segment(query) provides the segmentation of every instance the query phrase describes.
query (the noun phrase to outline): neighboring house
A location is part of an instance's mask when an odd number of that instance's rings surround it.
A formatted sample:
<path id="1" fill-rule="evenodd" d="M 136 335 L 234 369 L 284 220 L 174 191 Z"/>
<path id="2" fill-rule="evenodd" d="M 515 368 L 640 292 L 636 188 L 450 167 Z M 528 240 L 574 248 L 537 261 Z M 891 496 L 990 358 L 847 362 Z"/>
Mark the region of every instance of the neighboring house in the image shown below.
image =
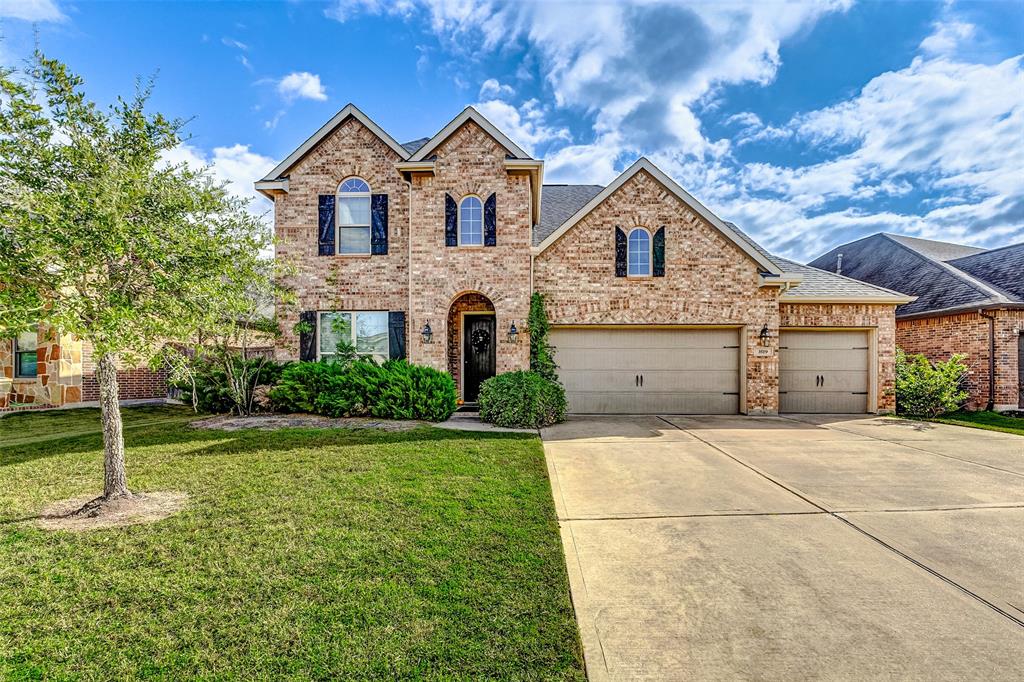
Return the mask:
<path id="1" fill-rule="evenodd" d="M 0 339 L 0 412 L 28 409 L 42 409 L 63 406 L 95 404 L 99 397 L 91 346 L 68 334 L 60 334 L 46 327 L 40 327 L 34 330 L 22 333 L 13 339 Z M 118 370 L 119 394 L 122 399 L 138 399 L 159 398 L 167 396 L 167 372 L 152 370 L 145 366 L 132 367 L 124 366 Z"/>
<path id="2" fill-rule="evenodd" d="M 1024 409 L 1024 291 L 1024 243 L 991 250 L 891 234 L 879 233 L 838 247 L 811 262 L 812 266 L 899 291 L 918 298 L 897 308 L 897 345 L 909 353 L 921 353 L 934 361 L 947 359 L 954 353 L 967 354 L 969 367 L 969 407 L 1002 410 Z"/>
<path id="3" fill-rule="evenodd" d="M 543 185 L 544 162 L 533 158 L 470 107 L 433 136 L 402 145 L 351 104 L 347 106 L 255 185 L 274 202 L 278 257 L 292 266 L 297 305 L 278 307 L 283 333 L 277 352 L 279 359 L 318 359 L 334 353 L 339 337 L 379 359 L 402 358 L 451 372 L 463 400 L 474 402 L 481 382 L 496 373 L 529 368 L 529 337 L 525 326 L 532 292 L 545 294 L 559 370 L 572 411 L 599 413 L 674 413 L 885 412 L 894 409 L 895 306 L 910 301 L 909 297 L 772 256 L 714 214 L 646 159 L 638 160 L 609 185 Z"/>

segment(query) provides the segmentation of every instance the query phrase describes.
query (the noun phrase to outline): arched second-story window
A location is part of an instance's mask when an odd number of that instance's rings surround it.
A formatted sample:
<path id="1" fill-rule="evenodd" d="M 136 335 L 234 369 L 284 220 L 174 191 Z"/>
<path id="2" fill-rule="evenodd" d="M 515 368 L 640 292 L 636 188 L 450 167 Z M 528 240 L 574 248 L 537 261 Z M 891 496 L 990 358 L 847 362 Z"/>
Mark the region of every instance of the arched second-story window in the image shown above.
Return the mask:
<path id="1" fill-rule="evenodd" d="M 632 276 L 651 276 L 651 235 L 645 228 L 636 228 L 629 232 L 627 244 L 628 264 L 627 275 Z"/>
<path id="2" fill-rule="evenodd" d="M 345 179 L 339 186 L 337 200 L 338 253 L 345 255 L 371 254 L 371 194 L 369 185 L 359 177 Z"/>
<path id="3" fill-rule="evenodd" d="M 461 201 L 459 209 L 459 245 L 464 246 L 483 245 L 483 208 L 481 200 L 475 196 L 467 196 Z"/>

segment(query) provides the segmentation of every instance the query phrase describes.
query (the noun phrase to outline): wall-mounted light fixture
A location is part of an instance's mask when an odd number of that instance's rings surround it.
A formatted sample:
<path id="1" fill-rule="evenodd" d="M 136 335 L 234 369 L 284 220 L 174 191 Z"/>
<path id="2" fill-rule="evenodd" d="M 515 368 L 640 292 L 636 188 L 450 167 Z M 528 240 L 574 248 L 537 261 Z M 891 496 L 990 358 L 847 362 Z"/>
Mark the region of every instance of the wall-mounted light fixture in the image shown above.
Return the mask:
<path id="1" fill-rule="evenodd" d="M 770 344 L 771 334 L 766 324 L 762 328 L 759 333 L 759 341 L 760 345 L 764 346 L 768 346 Z"/>
<path id="2" fill-rule="evenodd" d="M 433 341 L 433 333 L 429 321 L 423 325 L 421 333 L 424 344 L 431 344 Z"/>
<path id="3" fill-rule="evenodd" d="M 518 333 L 519 333 L 514 321 L 512 321 L 507 333 L 507 338 L 508 342 L 513 344 L 518 342 Z"/>

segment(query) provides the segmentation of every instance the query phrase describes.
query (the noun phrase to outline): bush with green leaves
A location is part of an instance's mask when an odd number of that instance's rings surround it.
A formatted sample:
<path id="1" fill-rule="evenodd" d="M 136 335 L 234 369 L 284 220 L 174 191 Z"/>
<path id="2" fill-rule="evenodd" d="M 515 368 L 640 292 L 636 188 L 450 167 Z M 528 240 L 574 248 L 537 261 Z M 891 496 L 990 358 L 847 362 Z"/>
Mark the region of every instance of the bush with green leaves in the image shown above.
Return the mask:
<path id="1" fill-rule="evenodd" d="M 516 371 L 502 374 L 488 379 L 481 384 L 478 400 L 481 419 L 502 427 L 525 428 L 538 428 L 564 421 L 566 404 L 564 388 L 556 381 L 549 379 L 534 371 Z"/>
<path id="2" fill-rule="evenodd" d="M 360 359 L 348 362 L 304 362 L 293 365 L 284 371 L 280 381 L 269 393 L 276 410 L 291 412 L 309 412 L 334 417 L 367 416 L 391 419 L 419 419 L 438 422 L 447 419 L 456 409 L 456 391 L 454 382 L 449 374 L 427 367 L 411 364 L 403 360 L 389 360 L 380 365 L 371 360 Z"/>
<path id="3" fill-rule="evenodd" d="M 171 382 L 172 386 L 193 397 L 192 402 L 197 411 L 217 414 L 234 412 L 246 415 L 257 406 L 250 404 L 255 387 L 273 384 L 279 380 L 287 365 L 265 358 L 245 358 L 236 353 L 224 358 L 213 356 L 197 362 L 189 378 Z M 246 385 L 239 387 L 228 374 L 229 367 L 237 380 L 240 376 Z M 244 405 L 239 404 L 239 400 L 246 401 Z"/>
<path id="4" fill-rule="evenodd" d="M 968 368 L 964 361 L 965 355 L 952 355 L 948 361 L 932 363 L 923 355 L 908 355 L 898 348 L 896 360 L 896 400 L 898 412 L 912 416 L 923 416 L 930 417 L 957 410 L 962 406 L 968 395 L 965 385 Z"/>

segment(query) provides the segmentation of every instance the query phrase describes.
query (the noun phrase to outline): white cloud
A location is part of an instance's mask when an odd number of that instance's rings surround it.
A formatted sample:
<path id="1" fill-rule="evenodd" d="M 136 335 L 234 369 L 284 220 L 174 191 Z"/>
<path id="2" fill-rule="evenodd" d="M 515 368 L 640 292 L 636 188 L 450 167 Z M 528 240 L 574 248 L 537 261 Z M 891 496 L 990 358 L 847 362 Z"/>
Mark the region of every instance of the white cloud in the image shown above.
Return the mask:
<path id="1" fill-rule="evenodd" d="M 10 18 L 33 22 L 59 22 L 64 21 L 68 18 L 63 14 L 54 0 L 3 0 L 0 4 L 0 17 Z"/>
<path id="2" fill-rule="evenodd" d="M 521 110 L 501 100 L 489 100 L 473 105 L 479 112 L 512 140 L 532 155 L 537 145 L 555 140 L 570 140 L 569 130 L 545 125 L 536 100 L 531 100 L 522 106 Z"/>
<path id="3" fill-rule="evenodd" d="M 241 198 L 251 199 L 248 207 L 251 213 L 257 216 L 265 216 L 268 208 L 267 203 L 254 189 L 254 182 L 263 177 L 276 165 L 273 159 L 252 151 L 248 145 L 238 144 L 216 147 L 208 154 L 194 145 L 182 144 L 162 156 L 170 164 L 185 164 L 194 169 L 209 167 L 212 174 L 217 181 L 225 184 L 230 193 Z"/>
<path id="4" fill-rule="evenodd" d="M 327 101 L 327 95 L 318 75 L 307 72 L 294 72 L 287 75 L 277 82 L 277 91 L 289 102 L 299 98 L 320 101 Z"/>
<path id="5" fill-rule="evenodd" d="M 236 39 L 229 37 L 222 37 L 221 41 L 225 45 L 242 51 L 246 51 L 250 48 L 246 44 Z"/>
<path id="6" fill-rule="evenodd" d="M 481 86 L 478 96 L 481 100 L 489 98 L 511 97 L 515 95 L 515 90 L 510 86 L 500 83 L 497 79 L 491 78 L 484 81 Z"/>
<path id="7" fill-rule="evenodd" d="M 958 46 L 974 36 L 977 28 L 972 24 L 955 20 L 943 22 L 937 22 L 934 26 L 934 32 L 923 40 L 920 45 L 920 50 L 925 53 L 936 54 L 948 54 L 954 52 Z"/>

